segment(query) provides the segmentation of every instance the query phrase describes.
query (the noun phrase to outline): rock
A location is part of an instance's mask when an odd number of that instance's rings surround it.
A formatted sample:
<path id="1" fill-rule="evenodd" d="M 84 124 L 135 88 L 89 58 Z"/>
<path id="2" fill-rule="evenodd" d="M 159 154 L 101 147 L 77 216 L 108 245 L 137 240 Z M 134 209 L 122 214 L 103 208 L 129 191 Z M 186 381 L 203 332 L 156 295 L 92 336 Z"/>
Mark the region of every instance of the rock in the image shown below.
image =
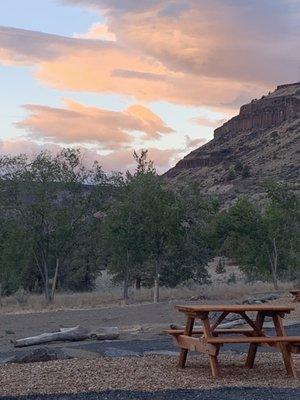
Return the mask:
<path id="1" fill-rule="evenodd" d="M 279 295 L 277 294 L 267 294 L 257 298 L 256 296 L 255 298 L 253 297 L 247 299 L 242 302 L 242 304 L 258 304 L 267 303 L 268 301 L 272 301 L 278 299 L 279 297 Z"/>
<path id="2" fill-rule="evenodd" d="M 292 84 L 278 86 L 274 92 L 258 100 L 254 100 L 248 104 L 241 106 L 239 114 L 231 119 L 215 130 L 213 139 L 184 157 L 172 168 L 163 175 L 170 185 L 176 185 L 185 181 L 188 175 L 189 180 L 203 183 L 203 194 L 218 196 L 221 204 L 231 205 L 237 197 L 247 196 L 257 201 L 262 200 L 266 194 L 260 183 L 265 180 L 283 181 L 297 186 L 299 173 L 298 169 L 297 136 L 300 130 L 300 82 Z"/>
<path id="3" fill-rule="evenodd" d="M 257 299 L 247 299 L 243 301 L 242 300 L 242 304 L 250 304 L 248 305 L 257 304 L 261 304 L 265 302 L 266 301 L 262 301 Z"/>
<path id="4" fill-rule="evenodd" d="M 108 357 L 129 357 L 127 356 L 134 357 L 141 357 L 143 354 L 141 352 L 137 352 L 125 349 L 121 349 L 112 347 L 109 347 L 104 351 L 103 356 Z"/>
<path id="5" fill-rule="evenodd" d="M 59 349 L 52 349 L 41 347 L 42 348 L 33 349 L 28 351 L 22 352 L 17 352 L 11 357 L 7 358 L 6 363 L 26 363 L 43 362 L 55 360 L 60 360 L 73 358 L 66 354 L 63 350 Z"/>
<path id="6" fill-rule="evenodd" d="M 80 348 L 73 348 L 67 347 L 62 349 L 63 353 L 70 358 L 74 358 L 91 359 L 99 358 L 99 353 L 82 349 Z"/>
<path id="7" fill-rule="evenodd" d="M 208 298 L 204 295 L 195 295 L 197 296 L 193 296 L 188 300 L 191 301 L 196 301 L 205 300 Z"/>
<path id="8" fill-rule="evenodd" d="M 154 350 L 150 351 L 146 351 L 144 352 L 144 356 L 150 355 L 154 355 L 169 356 L 178 356 L 178 351 L 176 352 L 177 351 L 161 350 Z"/>
<path id="9" fill-rule="evenodd" d="M 170 324 L 170 329 L 177 330 L 178 329 L 182 329 L 182 326 L 181 326 L 177 324 Z"/>
<path id="10" fill-rule="evenodd" d="M 118 327 L 101 327 L 103 328 L 99 328 L 95 331 L 94 331 L 90 334 L 90 338 L 96 340 L 114 340 L 119 338 L 119 332 Z"/>

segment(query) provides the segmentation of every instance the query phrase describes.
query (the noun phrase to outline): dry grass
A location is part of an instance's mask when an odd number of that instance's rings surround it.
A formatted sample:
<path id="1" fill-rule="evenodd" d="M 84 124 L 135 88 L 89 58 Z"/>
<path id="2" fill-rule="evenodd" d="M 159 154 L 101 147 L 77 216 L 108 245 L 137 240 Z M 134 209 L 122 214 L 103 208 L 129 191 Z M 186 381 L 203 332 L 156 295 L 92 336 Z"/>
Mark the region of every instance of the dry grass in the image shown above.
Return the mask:
<path id="1" fill-rule="evenodd" d="M 6 297 L 2 299 L 2 305 L 0 309 L 0 313 L 28 312 L 37 311 L 45 311 L 63 309 L 83 309 L 96 308 L 115 305 L 120 305 L 122 302 L 122 291 L 120 287 L 116 287 L 103 290 L 84 293 L 57 293 L 53 305 L 47 306 L 43 295 L 32 295 L 26 294 L 15 296 Z M 183 300 L 196 299 L 200 296 L 204 296 L 208 300 L 239 300 L 245 297 L 274 291 L 272 284 L 260 282 L 251 285 L 242 283 L 230 284 L 220 282 L 210 285 L 203 285 L 179 286 L 175 288 L 161 288 L 161 300 Z M 130 303 L 138 303 L 151 302 L 153 297 L 153 290 L 143 288 L 138 291 L 132 290 L 130 294 Z M 280 290 L 287 291 L 293 286 L 289 283 L 281 283 Z"/>
<path id="2" fill-rule="evenodd" d="M 237 355 L 220 355 L 222 378 L 217 380 L 211 378 L 208 360 L 204 357 L 196 357 L 190 358 L 186 369 L 182 370 L 177 368 L 177 357 L 150 356 L 139 358 L 102 358 L 90 360 L 78 359 L 21 365 L 13 364 L 0 366 L 0 395 L 14 395 L 64 393 L 90 392 L 111 389 L 119 389 L 152 391 L 181 388 L 198 389 L 224 386 L 287 387 L 292 388 L 299 387 L 299 380 L 286 377 L 284 366 L 279 354 L 267 354 L 259 354 L 255 367 L 252 371 L 244 367 L 245 356 Z M 294 358 L 299 371 L 299 355 Z"/>
<path id="3" fill-rule="evenodd" d="M 3 298 L 1 302 L 0 313 L 28 312 L 35 311 L 44 311 L 64 309 L 84 309 L 104 307 L 122 304 L 122 286 L 117 286 L 112 284 L 111 278 L 105 271 L 96 281 L 96 290 L 92 292 L 62 293 L 57 293 L 53 304 L 47 306 L 43 295 L 33 295 L 20 292 L 12 296 Z M 213 284 L 209 285 L 200 285 L 190 282 L 185 285 L 181 285 L 175 288 L 161 288 L 160 296 L 161 300 L 187 300 L 201 296 L 205 296 L 206 300 L 239 300 L 244 297 L 261 293 L 274 292 L 273 284 L 259 281 L 252 284 L 245 284 L 245 277 L 237 265 L 227 265 L 225 274 L 216 274 L 216 261 L 212 261 L 207 268 Z M 142 288 L 138 291 L 130 289 L 130 303 L 140 303 L 151 302 L 153 298 L 153 289 Z M 285 292 L 293 287 L 292 283 L 280 283 L 280 289 Z M 229 284 L 228 280 L 234 275 L 237 283 Z"/>

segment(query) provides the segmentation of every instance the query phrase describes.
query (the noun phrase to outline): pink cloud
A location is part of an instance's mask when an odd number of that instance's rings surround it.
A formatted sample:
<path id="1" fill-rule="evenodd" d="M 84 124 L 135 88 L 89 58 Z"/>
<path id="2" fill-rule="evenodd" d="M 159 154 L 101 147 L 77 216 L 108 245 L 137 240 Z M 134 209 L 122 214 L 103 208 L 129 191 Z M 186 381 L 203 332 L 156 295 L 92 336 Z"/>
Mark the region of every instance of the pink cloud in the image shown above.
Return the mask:
<path id="1" fill-rule="evenodd" d="M 99 163 L 106 172 L 115 171 L 125 172 L 127 170 L 133 171 L 135 167 L 135 163 L 132 149 L 119 149 L 105 155 L 101 154 L 96 150 L 84 148 L 79 146 L 81 150 L 83 161 L 87 166 L 91 166 L 95 160 L 99 162 Z M 53 154 L 55 154 L 62 149 L 62 145 L 52 144 L 40 144 L 29 139 L 17 139 L 13 140 L 0 140 L 0 155 L 8 154 L 13 155 L 25 154 L 34 155 L 44 150 L 48 150 Z M 156 168 L 159 173 L 162 173 L 169 169 L 171 165 L 173 165 L 172 161 L 178 154 L 179 150 L 173 149 L 169 149 L 165 150 L 152 147 L 148 149 L 149 159 L 154 161 Z M 136 150 L 139 151 L 138 147 Z"/>
<path id="2" fill-rule="evenodd" d="M 265 9 L 263 2 L 254 1 L 251 6 L 244 3 L 215 0 L 208 2 L 202 0 L 141 2 L 133 1 L 128 2 L 69 0 L 69 3 L 91 6 L 105 14 L 106 20 L 105 24 L 93 25 L 87 34 L 78 38 L 72 38 L 12 28 L 0 28 L 0 59 L 4 63 L 12 63 L 35 66 L 36 76 L 39 80 L 58 89 L 123 94 L 133 96 L 138 100 L 152 101 L 163 100 L 176 103 L 232 109 L 237 108 L 237 100 L 245 102 L 253 96 L 259 95 L 278 82 L 293 79 L 298 66 L 294 56 L 297 52 L 298 46 L 297 36 L 293 30 L 293 22 L 296 14 L 291 7 L 281 0 L 271 7 L 271 11 L 266 17 L 268 23 L 260 18 L 261 14 Z M 116 41 L 107 41 L 107 33 L 114 35 Z M 281 29 L 277 30 L 280 22 Z"/>
<path id="3" fill-rule="evenodd" d="M 134 140 L 133 132 L 141 132 L 143 140 L 156 139 L 163 135 L 173 131 L 161 119 L 149 109 L 141 105 L 135 104 L 120 112 L 107 110 L 83 105 L 70 100 L 65 100 L 65 108 L 59 108 L 37 105 L 24 105 L 29 114 L 23 121 L 16 123 L 16 126 L 27 131 L 30 137 L 34 139 L 41 139 L 49 142 L 71 144 L 81 143 L 88 144 L 96 144 L 103 149 L 114 149 L 126 147 L 133 144 Z"/>
<path id="4" fill-rule="evenodd" d="M 103 40 L 106 41 L 116 41 L 116 39 L 115 35 L 111 32 L 109 30 L 107 25 L 100 23 L 93 23 L 88 32 L 79 34 L 74 34 L 74 38 L 85 39 Z"/>

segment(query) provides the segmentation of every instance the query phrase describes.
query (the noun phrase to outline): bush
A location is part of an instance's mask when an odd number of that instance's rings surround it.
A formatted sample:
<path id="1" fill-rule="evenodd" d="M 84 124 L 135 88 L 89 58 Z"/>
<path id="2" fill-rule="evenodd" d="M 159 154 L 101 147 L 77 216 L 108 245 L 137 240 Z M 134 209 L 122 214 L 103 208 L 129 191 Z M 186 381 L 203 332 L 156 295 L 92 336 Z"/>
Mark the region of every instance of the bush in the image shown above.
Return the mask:
<path id="1" fill-rule="evenodd" d="M 250 175 L 250 167 L 247 165 L 245 165 L 242 170 L 241 174 L 243 178 L 248 178 Z"/>
<path id="2" fill-rule="evenodd" d="M 231 180 L 235 179 L 236 177 L 236 173 L 234 168 L 232 167 L 230 167 L 228 174 L 228 179 Z"/>
<path id="3" fill-rule="evenodd" d="M 236 276 L 234 272 L 232 272 L 228 278 L 227 280 L 227 284 L 236 284 L 237 282 Z"/>
<path id="4" fill-rule="evenodd" d="M 224 257 L 220 257 L 218 261 L 218 263 L 216 269 L 216 273 L 218 274 L 222 274 L 226 272 L 225 265 L 225 259 Z"/>

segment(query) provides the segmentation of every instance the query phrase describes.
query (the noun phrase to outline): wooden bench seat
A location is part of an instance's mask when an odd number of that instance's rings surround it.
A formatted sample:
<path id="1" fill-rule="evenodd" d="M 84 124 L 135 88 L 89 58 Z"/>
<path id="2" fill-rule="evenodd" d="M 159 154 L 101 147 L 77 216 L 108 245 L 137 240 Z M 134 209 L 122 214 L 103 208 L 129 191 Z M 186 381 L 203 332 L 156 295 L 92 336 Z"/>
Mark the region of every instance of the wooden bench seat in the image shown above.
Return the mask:
<path id="1" fill-rule="evenodd" d="M 265 343 L 289 343 L 295 345 L 300 345 L 300 336 L 288 336 L 260 337 L 254 337 L 256 336 L 248 337 L 226 337 L 222 336 L 224 337 L 212 337 L 207 339 L 207 343 L 214 344 L 238 343 L 258 343 L 256 344 Z"/>
<path id="2" fill-rule="evenodd" d="M 216 328 L 213 332 L 213 333 L 220 334 L 242 334 L 251 336 L 254 334 L 253 329 L 247 328 L 232 328 L 228 329 L 222 328 Z M 179 335 L 184 334 L 184 329 L 169 329 L 162 331 L 165 333 L 172 335 Z M 192 335 L 197 334 L 202 334 L 204 333 L 203 329 L 199 328 L 192 331 Z"/>

